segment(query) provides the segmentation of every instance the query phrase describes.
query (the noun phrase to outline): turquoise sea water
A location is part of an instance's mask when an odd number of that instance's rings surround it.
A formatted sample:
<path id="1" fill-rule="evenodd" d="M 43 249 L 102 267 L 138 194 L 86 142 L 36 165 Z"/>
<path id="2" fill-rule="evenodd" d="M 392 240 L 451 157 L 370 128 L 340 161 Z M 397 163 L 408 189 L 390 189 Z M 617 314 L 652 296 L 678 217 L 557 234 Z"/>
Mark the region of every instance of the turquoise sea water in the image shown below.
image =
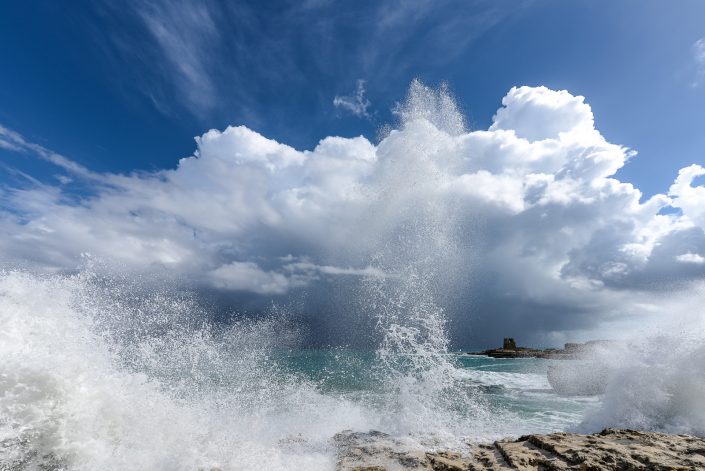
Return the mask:
<path id="1" fill-rule="evenodd" d="M 464 389 L 468 396 L 459 395 L 458 400 L 450 403 L 463 417 L 472 423 L 477 404 L 481 404 L 483 409 L 482 418 L 486 419 L 484 432 L 491 436 L 501 435 L 516 436 L 522 433 L 533 433 L 570 430 L 579 425 L 587 415 L 599 405 L 600 398 L 596 396 L 561 397 L 555 393 L 548 382 L 546 374 L 549 365 L 557 361 L 566 362 L 566 360 L 549 360 L 536 358 L 520 359 L 498 359 L 461 353 L 450 353 L 445 355 L 454 367 L 452 389 Z M 384 371 L 375 352 L 340 349 L 290 350 L 276 352 L 274 356 L 277 363 L 314 385 L 318 391 L 325 395 L 342 398 L 368 407 L 372 404 L 385 404 L 389 390 Z"/>

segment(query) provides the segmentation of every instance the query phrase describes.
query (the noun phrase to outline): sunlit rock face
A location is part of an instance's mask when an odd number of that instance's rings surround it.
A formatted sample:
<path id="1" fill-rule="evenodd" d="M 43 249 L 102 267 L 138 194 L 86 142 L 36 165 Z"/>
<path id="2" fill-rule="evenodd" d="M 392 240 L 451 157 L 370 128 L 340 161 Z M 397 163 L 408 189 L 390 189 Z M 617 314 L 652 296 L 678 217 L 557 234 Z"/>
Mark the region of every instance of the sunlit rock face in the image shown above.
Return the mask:
<path id="1" fill-rule="evenodd" d="M 594 469 L 644 469 L 644 462 L 655 469 L 671 470 L 684 469 L 698 469 L 705 466 L 705 459 L 699 451 L 705 444 L 704 439 L 682 435 L 668 435 L 657 433 L 615 429 L 606 429 L 602 432 L 590 435 L 563 433 L 524 436 L 515 441 L 503 440 L 488 444 L 471 444 L 467 450 L 437 450 L 410 447 L 408 443 L 379 432 L 362 433 L 344 432 L 336 435 L 334 440 L 338 448 L 338 471 L 364 470 L 387 471 L 399 470 L 430 471 L 459 471 L 463 470 L 494 471 L 517 469 L 525 471 L 537 471 L 545 469 L 577 470 Z"/>

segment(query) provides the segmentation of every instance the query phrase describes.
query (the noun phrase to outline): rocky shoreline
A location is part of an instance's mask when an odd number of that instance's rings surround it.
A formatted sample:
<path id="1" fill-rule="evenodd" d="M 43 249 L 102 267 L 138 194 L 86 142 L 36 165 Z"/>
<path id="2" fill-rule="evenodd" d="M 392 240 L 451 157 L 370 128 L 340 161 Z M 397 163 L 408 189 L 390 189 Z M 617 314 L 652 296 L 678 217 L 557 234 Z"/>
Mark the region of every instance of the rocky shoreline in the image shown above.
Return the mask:
<path id="1" fill-rule="evenodd" d="M 589 352 L 598 348 L 608 347 L 615 343 L 607 340 L 594 340 L 583 343 L 566 343 L 563 349 L 550 348 L 546 349 L 540 349 L 525 347 L 518 347 L 513 338 L 504 338 L 503 344 L 502 348 L 498 348 L 475 352 L 467 352 L 468 355 L 482 355 L 494 358 L 535 358 L 558 359 L 577 359 Z"/>
<path id="2" fill-rule="evenodd" d="M 366 433 L 348 431 L 337 434 L 334 438 L 338 451 L 337 470 L 342 471 L 396 471 L 400 470 L 421 471 L 560 471 L 574 470 L 587 471 L 610 470 L 652 470 L 665 471 L 705 469 L 705 439 L 684 435 L 676 435 L 621 429 L 606 429 L 599 433 L 588 435 L 561 432 L 552 434 L 523 436 L 516 440 L 502 440 L 483 445 L 469 444 L 469 452 L 439 451 L 428 451 L 415 448 L 400 440 L 383 433 L 374 431 Z"/>

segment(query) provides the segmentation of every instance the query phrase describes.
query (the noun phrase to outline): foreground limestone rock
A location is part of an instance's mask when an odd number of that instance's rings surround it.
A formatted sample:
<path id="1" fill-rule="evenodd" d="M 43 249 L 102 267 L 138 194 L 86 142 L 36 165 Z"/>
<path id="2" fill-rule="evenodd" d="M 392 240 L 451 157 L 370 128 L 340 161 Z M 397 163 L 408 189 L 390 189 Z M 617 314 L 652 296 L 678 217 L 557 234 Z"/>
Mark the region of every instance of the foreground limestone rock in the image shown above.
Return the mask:
<path id="1" fill-rule="evenodd" d="M 606 429 L 600 433 L 589 435 L 566 433 L 524 436 L 514 441 L 498 441 L 490 445 L 473 445 L 467 453 L 425 451 L 380 432 L 361 433 L 343 432 L 336 435 L 334 440 L 338 448 L 338 470 L 343 471 L 378 471 L 419 470 L 432 471 L 491 470 L 548 471 L 569 470 L 593 471 L 608 470 L 705 470 L 705 439 L 682 435 L 674 435 L 618 429 Z"/>

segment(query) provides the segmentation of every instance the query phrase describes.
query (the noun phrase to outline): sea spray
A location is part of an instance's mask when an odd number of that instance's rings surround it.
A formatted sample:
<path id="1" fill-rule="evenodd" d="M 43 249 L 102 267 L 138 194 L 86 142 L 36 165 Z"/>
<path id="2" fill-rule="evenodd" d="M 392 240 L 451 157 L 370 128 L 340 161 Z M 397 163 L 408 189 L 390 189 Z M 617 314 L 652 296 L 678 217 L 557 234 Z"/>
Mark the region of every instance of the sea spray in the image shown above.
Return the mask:
<path id="1" fill-rule="evenodd" d="M 381 171 L 373 177 L 368 189 L 371 209 L 359 226 L 374 229 L 374 235 L 366 234 L 371 242 L 370 265 L 387 276 L 370 276 L 365 279 L 359 298 L 360 309 L 375 316 L 380 342 L 377 352 L 381 374 L 389 391 L 388 397 L 396 400 L 389 406 L 395 421 L 386 424 L 390 432 L 407 433 L 427 439 L 431 437 L 450 439 L 470 435 L 473 423 L 483 423 L 480 413 L 484 411 L 471 388 L 457 386 L 457 367 L 448 353 L 447 321 L 442 303 L 453 303 L 454 299 L 443 296 L 443 283 L 459 275 L 457 226 L 452 201 L 427 197 L 449 183 L 442 147 L 449 137 L 465 132 L 464 120 L 447 89 L 433 90 L 414 80 L 405 102 L 396 108 L 401 122 L 400 131 L 392 131 L 378 151 Z"/>
<path id="2" fill-rule="evenodd" d="M 202 311 L 193 302 L 174 293 L 172 298 L 139 294 L 140 303 L 130 304 L 120 295 L 117 300 L 105 294 L 122 291 L 114 282 L 109 292 L 92 275 L 62 276 L 41 276 L 7 271 L 0 276 L 0 412 L 0 461 L 4 469 L 52 469 L 93 470 L 149 469 L 190 470 L 217 467 L 228 469 L 332 469 L 333 461 L 328 439 L 344 427 L 371 427 L 364 410 L 339 397 L 321 395 L 304 379 L 281 369 L 270 359 L 272 342 L 284 340 L 288 334 L 275 322 L 240 323 L 219 330 L 188 319 Z"/>
<path id="3" fill-rule="evenodd" d="M 600 406 L 586 417 L 576 430 L 583 432 L 594 432 L 606 427 L 616 427 L 705 436 L 705 346 L 703 342 L 704 323 L 700 317 L 702 302 L 702 287 L 693 286 L 691 292 L 684 298 L 690 298 L 690 305 L 680 307 L 677 321 L 659 322 L 641 336 L 630 336 L 608 348 L 591 360 L 610 372 Z"/>

